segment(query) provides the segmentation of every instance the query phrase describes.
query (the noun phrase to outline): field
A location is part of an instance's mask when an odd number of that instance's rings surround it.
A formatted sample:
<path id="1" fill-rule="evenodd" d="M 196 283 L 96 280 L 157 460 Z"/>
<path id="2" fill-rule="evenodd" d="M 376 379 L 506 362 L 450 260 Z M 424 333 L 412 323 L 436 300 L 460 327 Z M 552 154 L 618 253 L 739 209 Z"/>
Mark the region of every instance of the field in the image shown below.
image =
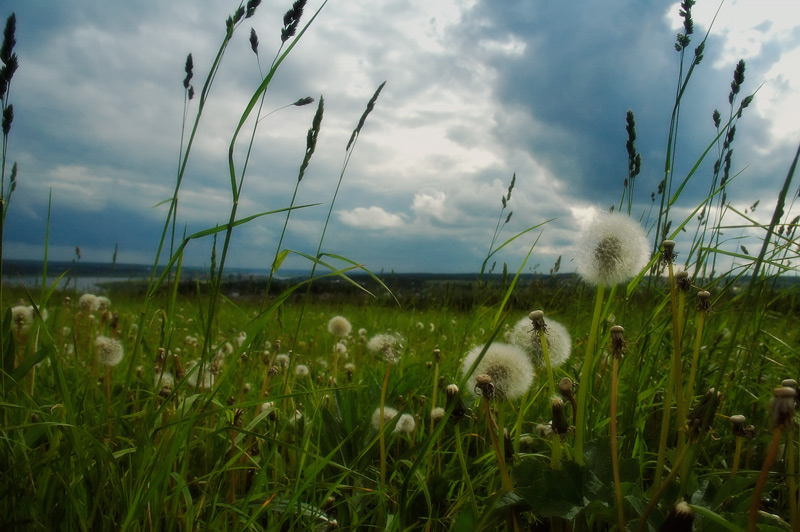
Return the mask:
<path id="1" fill-rule="evenodd" d="M 505 247 L 536 228 L 499 238 L 514 180 L 504 198 L 493 243 L 479 274 L 466 279 L 376 274 L 349 258 L 322 252 L 327 222 L 315 254 L 277 248 L 271 272 L 277 274 L 288 254 L 303 255 L 313 272 L 304 278 L 231 281 L 223 275 L 232 231 L 256 217 L 236 217 L 245 177 L 232 167 L 230 223 L 176 238 L 178 196 L 192 145 L 189 137 L 151 274 L 140 284 L 113 284 L 96 294 L 60 290 L 46 280 L 34 289 L 3 283 L 0 385 L 0 527 L 4 530 L 525 530 L 590 531 L 625 530 L 800 530 L 800 437 L 796 425 L 800 300 L 796 281 L 797 221 L 787 203 L 795 167 L 791 162 L 769 226 L 742 215 L 733 227 L 722 225 L 720 210 L 729 170 L 724 162 L 734 140 L 731 127 L 753 99 L 732 89 L 730 119 L 701 155 L 719 158 L 709 195 L 684 221 L 669 216 L 690 176 L 667 176 L 651 217 L 631 217 L 637 162 L 632 112 L 629 118 L 630 173 L 616 212 L 603 216 L 576 246 L 585 250 L 574 274 L 522 275 L 525 263 L 492 272 Z M 271 78 L 304 30 L 296 2 L 285 19 L 286 45 L 243 113 L 242 125 L 265 92 Z M 181 267 L 184 247 L 200 240 L 214 244 L 208 274 L 196 279 Z M 723 251 L 719 235 L 742 225 L 759 233 L 763 248 L 754 253 Z M 382 84 L 368 103 L 350 139 L 339 183 L 364 125 L 379 100 Z M 320 101 L 297 184 L 312 157 L 323 109 Z M 259 4 L 252 1 L 231 16 L 219 58 L 241 19 Z M 701 60 L 689 50 L 685 60 L 693 68 Z M 7 201 L 14 185 L 2 178 Z M 738 267 L 720 272 L 733 255 Z M 289 225 L 293 203 L 281 212 Z M 688 46 L 688 30 L 676 45 Z M 11 93 L 3 91 L 3 110 Z"/>

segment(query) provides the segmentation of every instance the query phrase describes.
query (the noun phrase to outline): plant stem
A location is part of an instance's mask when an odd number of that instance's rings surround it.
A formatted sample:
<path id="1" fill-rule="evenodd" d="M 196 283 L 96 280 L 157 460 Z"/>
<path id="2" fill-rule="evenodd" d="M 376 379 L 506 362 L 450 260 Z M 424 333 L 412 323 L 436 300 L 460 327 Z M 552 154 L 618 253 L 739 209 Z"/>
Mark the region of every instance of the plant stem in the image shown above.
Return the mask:
<path id="1" fill-rule="evenodd" d="M 379 411 L 379 441 L 380 453 L 381 475 L 381 485 L 385 487 L 386 481 L 386 453 L 384 427 L 385 423 L 384 414 L 385 416 L 385 401 L 391 366 L 391 362 L 388 361 L 381 392 Z"/>
<path id="2" fill-rule="evenodd" d="M 737 436 L 735 440 L 735 448 L 730 477 L 734 478 L 737 472 L 741 456 L 742 442 L 742 436 Z"/>
<path id="3" fill-rule="evenodd" d="M 617 432 L 617 410 L 619 358 L 614 355 L 612 365 L 612 381 L 610 423 L 610 436 L 612 467 L 614 478 L 618 525 L 620 531 L 625 531 L 625 521 L 619 467 L 618 451 Z"/>
<path id="4" fill-rule="evenodd" d="M 748 532 L 755 532 L 757 529 L 757 522 L 758 512 L 762 494 L 769 474 L 769 471 L 774 462 L 777 455 L 782 433 L 782 427 L 779 425 L 774 428 L 771 443 L 755 487 L 753 493 L 752 500 L 749 512 L 748 527 Z"/>
<path id="5" fill-rule="evenodd" d="M 462 448 L 460 428 L 457 421 L 455 424 L 455 438 L 456 450 L 462 474 L 474 515 L 476 520 L 480 514 L 478 510 L 477 501 L 474 491 Z"/>
<path id="6" fill-rule="evenodd" d="M 637 528 L 637 532 L 641 532 L 645 529 L 647 520 L 650 514 L 660 499 L 664 494 L 667 488 L 675 478 L 677 476 L 680 466 L 683 462 L 688 454 L 688 451 L 692 448 L 692 444 L 685 446 L 677 457 L 670 473 L 656 491 L 644 511 L 641 517 Z"/>
<path id="7" fill-rule="evenodd" d="M 598 285 L 596 291 L 595 300 L 595 304 L 589 338 L 587 342 L 586 353 L 582 367 L 578 391 L 575 441 L 574 446 L 574 457 L 576 462 L 580 465 L 584 464 L 583 446 L 587 424 L 586 417 L 586 403 L 592 382 L 591 373 L 591 369 L 595 352 L 595 346 L 597 339 L 605 287 L 602 285 Z"/>

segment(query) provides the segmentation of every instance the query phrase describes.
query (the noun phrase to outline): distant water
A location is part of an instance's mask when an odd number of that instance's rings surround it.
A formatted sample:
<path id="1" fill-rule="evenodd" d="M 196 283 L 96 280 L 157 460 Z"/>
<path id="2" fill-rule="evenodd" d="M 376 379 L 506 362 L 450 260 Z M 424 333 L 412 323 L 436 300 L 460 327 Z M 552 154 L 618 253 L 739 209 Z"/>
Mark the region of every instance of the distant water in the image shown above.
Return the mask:
<path id="1" fill-rule="evenodd" d="M 130 264 L 84 263 L 62 262 L 49 262 L 47 269 L 47 281 L 48 287 L 57 281 L 59 289 L 73 290 L 83 293 L 87 292 L 102 293 L 107 289 L 104 285 L 112 283 L 147 280 L 150 276 L 153 265 Z M 38 261 L 27 261 L 5 260 L 3 266 L 3 282 L 7 284 L 23 285 L 32 290 L 40 289 L 42 282 L 42 263 Z M 265 269 L 243 268 L 225 268 L 225 279 L 233 280 L 250 278 L 255 279 L 266 278 L 269 272 Z M 185 279 L 206 279 L 209 271 L 203 267 L 183 267 L 181 276 Z M 282 270 L 274 278 L 281 279 L 307 275 L 309 273 L 301 270 Z M 67 273 L 58 280 L 65 271 Z"/>

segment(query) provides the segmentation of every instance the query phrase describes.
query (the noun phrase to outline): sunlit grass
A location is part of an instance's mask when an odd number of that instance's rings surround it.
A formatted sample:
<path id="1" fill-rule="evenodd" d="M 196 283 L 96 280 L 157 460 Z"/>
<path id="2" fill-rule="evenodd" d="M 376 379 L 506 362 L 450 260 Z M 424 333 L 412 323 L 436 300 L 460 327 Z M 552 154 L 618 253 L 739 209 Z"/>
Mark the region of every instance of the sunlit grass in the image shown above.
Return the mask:
<path id="1" fill-rule="evenodd" d="M 44 282 L 38 294 L 18 286 L 4 286 L 0 386 L 0 528 L 28 530 L 484 530 L 691 530 L 790 530 L 798 527 L 798 435 L 794 425 L 800 306 L 796 284 L 779 282 L 796 273 L 796 222 L 787 203 L 795 167 L 791 162 L 769 226 L 735 210 L 736 223 L 724 217 L 732 208 L 722 199 L 730 182 L 731 131 L 753 98 L 737 96 L 744 81 L 744 63 L 735 65 L 728 123 L 714 113 L 718 136 L 695 150 L 696 163 L 687 176 L 672 175 L 682 89 L 678 90 L 666 153 L 665 178 L 649 212 L 636 217 L 634 187 L 640 165 L 633 112 L 627 113 L 629 167 L 619 208 L 627 228 L 619 237 L 602 230 L 602 244 L 587 243 L 589 260 L 615 261 L 630 232 L 650 231 L 620 271 L 592 270 L 579 276 L 550 276 L 522 277 L 525 261 L 493 276 L 489 262 L 508 246 L 530 238 L 530 258 L 547 221 L 501 239 L 516 178 L 509 185 L 479 278 L 467 282 L 408 288 L 399 277 L 373 275 L 353 259 L 324 249 L 325 231 L 336 231 L 331 212 L 363 128 L 372 112 L 379 112 L 380 83 L 347 142 L 324 229 L 315 253 L 276 247 L 268 286 L 290 253 L 305 259 L 315 274 L 285 287 L 237 297 L 223 279 L 232 231 L 258 217 L 281 214 L 284 235 L 294 209 L 315 208 L 286 199 L 288 208 L 238 219 L 238 200 L 245 189 L 246 165 L 232 155 L 251 148 L 269 83 L 318 12 L 300 27 L 304 2 L 295 2 L 284 19 L 279 50 L 245 108 L 230 144 L 231 213 L 227 224 L 179 237 L 178 196 L 204 105 L 230 38 L 259 3 L 250 1 L 232 15 L 190 123 L 192 62 L 187 60 L 185 127 L 175 185 L 146 291 L 117 285 L 101 298 L 58 290 Z M 707 197 L 683 220 L 673 219 L 683 191 L 709 153 L 718 156 Z M 684 2 L 685 33 L 678 36 L 681 88 L 702 59 L 704 39 L 689 58 L 691 2 Z M 207 280 L 183 279 L 183 251 L 192 245 L 208 245 L 211 266 Z M 724 232 L 732 228 L 756 232 L 764 243 L 757 254 L 724 246 Z M 324 110 L 321 97 L 309 133 L 296 187 L 311 161 Z M 551 316 L 571 334 L 572 355 L 563 362 L 562 351 L 570 342 L 544 335 Z M 737 262 L 726 273 L 718 270 L 732 256 Z M 3 170 L 10 127 L 4 129 Z M 528 387 L 529 361 L 536 376 Z"/>

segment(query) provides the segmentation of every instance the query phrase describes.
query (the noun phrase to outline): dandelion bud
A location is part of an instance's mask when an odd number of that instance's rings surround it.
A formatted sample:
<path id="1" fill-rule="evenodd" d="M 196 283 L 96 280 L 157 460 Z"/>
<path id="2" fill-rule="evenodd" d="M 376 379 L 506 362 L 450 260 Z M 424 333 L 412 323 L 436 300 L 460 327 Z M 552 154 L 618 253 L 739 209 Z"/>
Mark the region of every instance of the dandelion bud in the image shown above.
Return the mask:
<path id="1" fill-rule="evenodd" d="M 532 322 L 533 330 L 537 332 L 542 332 L 546 330 L 546 325 L 544 319 L 544 315 L 543 311 L 539 310 L 535 310 L 530 313 L 528 317 L 531 322 Z"/>
<path id="2" fill-rule="evenodd" d="M 440 362 L 441 354 L 440 350 L 437 348 L 433 350 L 434 361 L 438 364 Z"/>
<path id="3" fill-rule="evenodd" d="M 141 379 L 143 375 L 144 371 L 144 367 L 140 365 L 136 367 L 136 374 L 137 378 Z"/>
<path id="4" fill-rule="evenodd" d="M 698 438 L 711 428 L 715 414 L 721 398 L 721 394 L 711 387 L 697 405 L 687 417 L 688 431 L 692 439 Z"/>
<path id="5" fill-rule="evenodd" d="M 688 292 L 691 288 L 691 281 L 689 277 L 689 273 L 685 270 L 681 270 L 675 274 L 675 279 L 676 285 L 679 290 L 683 292 Z"/>
<path id="6" fill-rule="evenodd" d="M 791 424 L 795 408 L 796 396 L 796 389 L 789 387 L 784 386 L 773 389 L 773 397 L 770 402 L 769 407 L 772 423 L 774 427 L 783 427 Z"/>
<path id="7" fill-rule="evenodd" d="M 748 425 L 744 428 L 744 432 L 745 436 L 748 440 L 752 440 L 755 436 L 756 432 L 754 425 L 750 424 L 752 425 Z"/>
<path id="8" fill-rule="evenodd" d="M 625 342 L 623 337 L 624 333 L 624 329 L 622 326 L 616 325 L 611 328 L 610 332 L 611 348 L 611 352 L 614 357 L 619 358 L 623 355 L 626 349 Z"/>
<path id="9" fill-rule="evenodd" d="M 268 371 L 268 376 L 271 377 L 272 377 L 278 374 L 279 372 L 279 367 L 274 365 L 270 367 Z"/>
<path id="10" fill-rule="evenodd" d="M 693 509 L 684 501 L 680 501 L 675 505 L 665 521 L 659 529 L 659 532 L 691 532 L 694 519 Z"/>
<path id="11" fill-rule="evenodd" d="M 797 390 L 797 382 L 795 379 L 787 378 L 789 379 L 785 379 L 781 382 L 781 386 L 785 387 L 789 387 L 794 389 Z"/>
<path id="12" fill-rule="evenodd" d="M 744 415 L 734 415 L 730 417 L 733 428 L 733 435 L 736 437 L 746 437 L 744 423 L 746 419 Z"/>
<path id="13" fill-rule="evenodd" d="M 486 374 L 480 374 L 476 376 L 475 390 L 475 394 L 485 397 L 489 402 L 495 397 L 495 388 L 490 375 Z"/>
<path id="14" fill-rule="evenodd" d="M 662 243 L 662 255 L 661 260 L 666 264 L 673 263 L 675 259 L 676 255 L 675 251 L 674 251 L 676 244 L 673 240 L 664 240 Z"/>
<path id="15" fill-rule="evenodd" d="M 701 312 L 706 312 L 710 309 L 711 305 L 711 294 L 707 291 L 701 291 L 697 293 L 698 301 L 698 310 Z"/>
<path id="16" fill-rule="evenodd" d="M 460 397 L 458 386 L 454 384 L 450 384 L 445 388 L 447 399 L 447 406 L 448 410 L 451 410 L 451 416 L 456 420 L 460 420 L 469 415 L 469 411 L 466 406 L 461 396 Z"/>
<path id="17" fill-rule="evenodd" d="M 562 399 L 555 396 L 552 400 L 552 421 L 551 425 L 553 433 L 561 435 L 566 434 L 569 430 L 569 425 L 564 412 L 564 403 Z"/>

